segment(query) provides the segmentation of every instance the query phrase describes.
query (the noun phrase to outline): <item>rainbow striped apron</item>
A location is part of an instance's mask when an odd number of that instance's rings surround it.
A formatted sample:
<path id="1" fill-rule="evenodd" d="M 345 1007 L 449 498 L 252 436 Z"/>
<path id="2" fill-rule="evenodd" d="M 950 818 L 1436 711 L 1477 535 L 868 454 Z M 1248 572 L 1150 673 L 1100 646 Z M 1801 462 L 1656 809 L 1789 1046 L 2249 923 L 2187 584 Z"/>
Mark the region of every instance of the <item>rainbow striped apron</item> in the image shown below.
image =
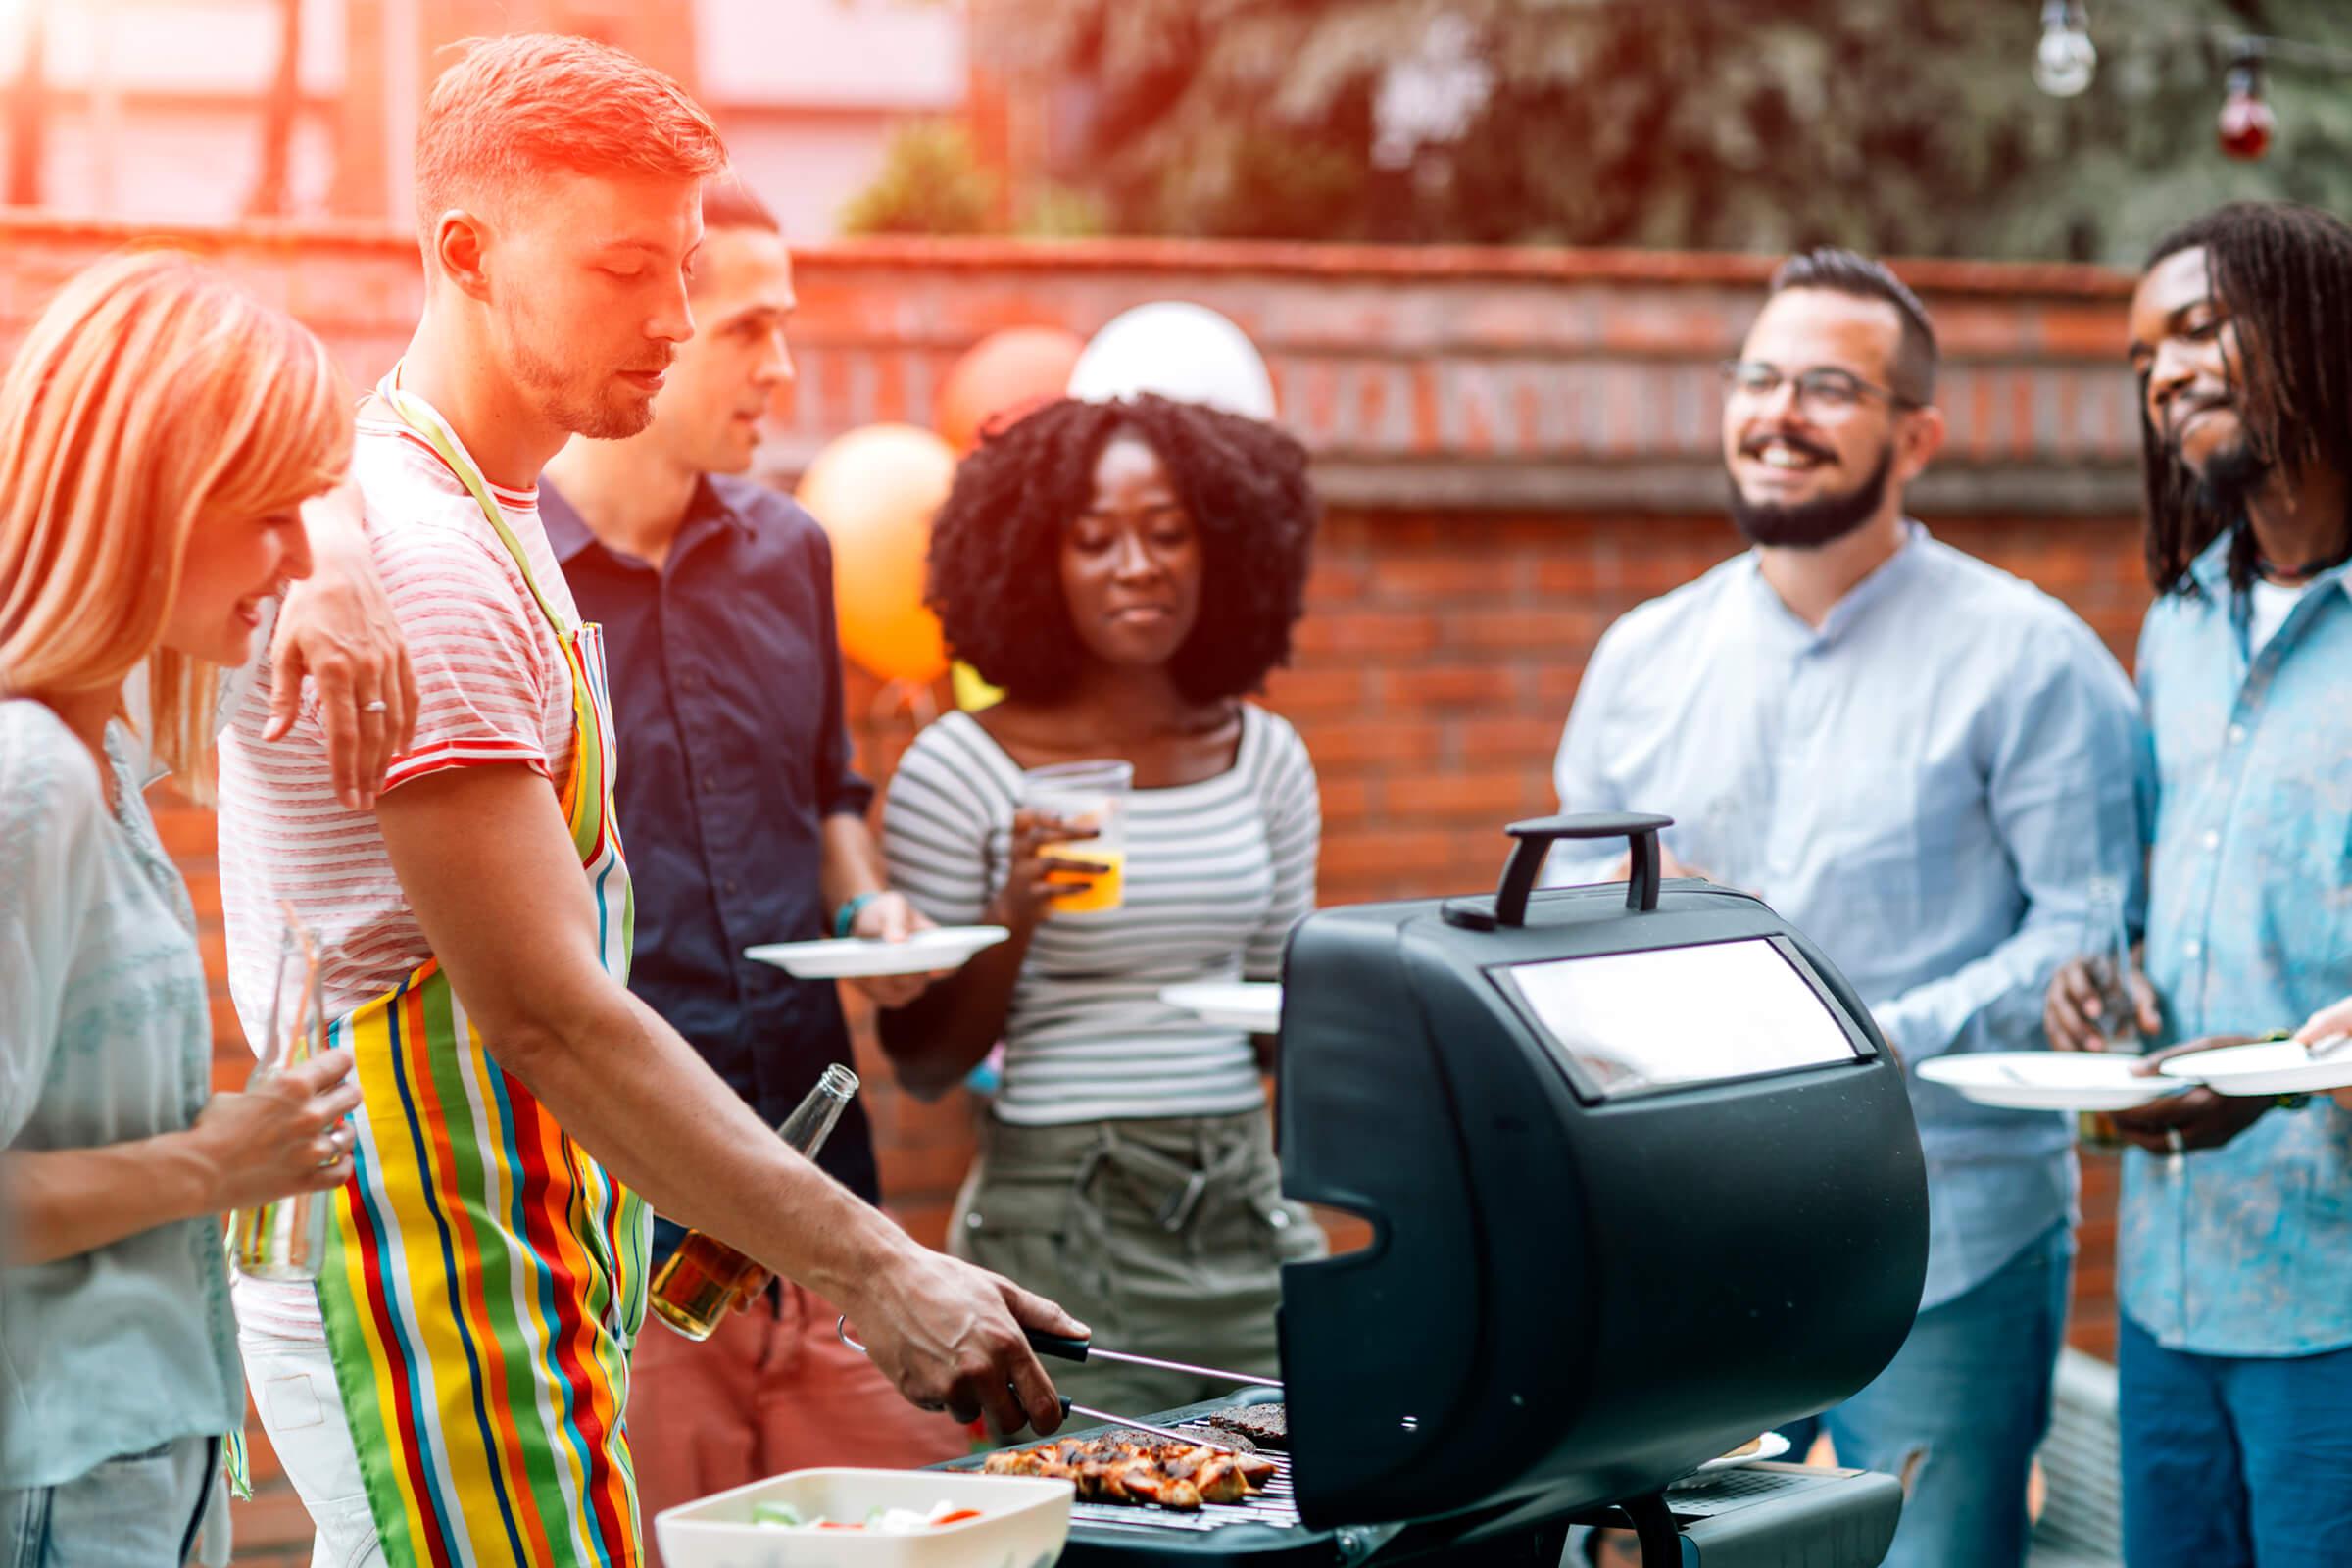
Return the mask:
<path id="1" fill-rule="evenodd" d="M 377 1530 L 392 1568 L 452 1568 L 456 1565 L 635 1565 L 641 1562 L 635 1481 L 622 1429 L 630 1347 L 644 1317 L 651 1215 L 641 1200 L 605 1171 L 487 1052 L 437 961 L 428 960 L 395 988 L 331 1025 L 331 1043 L 352 1049 L 364 1096 L 353 1176 L 337 1196 L 338 1229 L 318 1284 L 328 1342 Z M 439 454 L 478 502 L 561 640 L 571 676 L 575 721 L 573 760 L 559 799 L 598 908 L 603 967 L 625 980 L 634 912 L 612 799 L 615 755 L 599 626 L 568 622 L 543 592 L 473 462 L 431 407 L 397 388 L 397 368 L 378 390 L 405 422 Z"/>

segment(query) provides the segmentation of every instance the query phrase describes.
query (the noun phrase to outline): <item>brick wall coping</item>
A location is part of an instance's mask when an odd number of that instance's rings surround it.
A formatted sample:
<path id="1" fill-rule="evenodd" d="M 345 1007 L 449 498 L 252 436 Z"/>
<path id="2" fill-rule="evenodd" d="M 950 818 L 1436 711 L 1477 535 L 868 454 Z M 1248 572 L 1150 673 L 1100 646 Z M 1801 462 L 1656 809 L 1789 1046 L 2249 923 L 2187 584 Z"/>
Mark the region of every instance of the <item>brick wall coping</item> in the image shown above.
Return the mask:
<path id="1" fill-rule="evenodd" d="M 795 255 L 822 265 L 937 270 L 1204 272 L 1434 282 L 1488 280 L 1761 286 L 1781 257 L 1749 254 L 1528 247 L 1352 245 L 1251 241 L 1120 238 L 1078 240 L 876 237 L 795 244 Z M 115 245 L 163 239 L 203 251 L 229 248 L 414 254 L 415 236 L 389 224 L 345 220 L 249 220 L 220 225 L 157 224 L 38 210 L 0 210 L 0 237 L 39 236 Z M 1915 289 L 1944 295 L 2125 300 L 2132 289 L 2132 274 L 2095 266 L 1896 258 L 1891 264 Z"/>
<path id="2" fill-rule="evenodd" d="M 1239 320 L 1267 358 L 1287 425 L 1307 444 L 1328 500 L 1384 509 L 1522 510 L 1568 515 L 1711 513 L 1722 500 L 1717 360 L 1737 348 L 1775 258 L 1727 254 L 1127 240 L 1074 241 L 873 238 L 802 247 L 797 383 L 779 396 L 761 469 L 792 476 L 841 431 L 883 419 L 929 423 L 942 378 L 969 344 L 1001 326 L 1053 322 L 1084 336 L 1130 306 L 1172 296 L 1201 300 Z M 1925 261 L 1905 270 L 1935 304 L 1947 366 L 1939 392 L 1952 440 L 1911 500 L 1927 515 L 2116 516 L 2138 506 L 2135 393 L 2122 357 L 2124 274 L 2088 267 Z M 0 322 L 14 326 L 88 257 L 130 243 L 175 243 L 237 270 L 261 294 L 320 329 L 357 380 L 373 379 L 407 341 L 423 290 L 415 241 L 386 223 L 289 221 L 165 226 L 23 210 L 0 213 Z"/>

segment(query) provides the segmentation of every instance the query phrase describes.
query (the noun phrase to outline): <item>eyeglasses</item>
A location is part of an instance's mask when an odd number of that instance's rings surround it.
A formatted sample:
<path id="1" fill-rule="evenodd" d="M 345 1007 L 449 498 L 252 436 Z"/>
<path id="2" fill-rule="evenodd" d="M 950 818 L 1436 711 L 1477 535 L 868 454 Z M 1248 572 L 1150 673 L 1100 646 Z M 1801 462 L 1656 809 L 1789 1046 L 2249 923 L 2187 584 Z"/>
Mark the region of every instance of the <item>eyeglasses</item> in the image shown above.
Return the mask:
<path id="1" fill-rule="evenodd" d="M 1917 410 L 1926 405 L 1839 368 L 1820 366 L 1791 375 L 1770 363 L 1751 361 L 1726 361 L 1721 367 L 1726 398 L 1762 402 L 1771 398 L 1787 382 L 1793 382 L 1796 405 L 1818 418 L 1834 419 L 1851 413 L 1865 398 L 1879 398 L 1896 410 Z"/>

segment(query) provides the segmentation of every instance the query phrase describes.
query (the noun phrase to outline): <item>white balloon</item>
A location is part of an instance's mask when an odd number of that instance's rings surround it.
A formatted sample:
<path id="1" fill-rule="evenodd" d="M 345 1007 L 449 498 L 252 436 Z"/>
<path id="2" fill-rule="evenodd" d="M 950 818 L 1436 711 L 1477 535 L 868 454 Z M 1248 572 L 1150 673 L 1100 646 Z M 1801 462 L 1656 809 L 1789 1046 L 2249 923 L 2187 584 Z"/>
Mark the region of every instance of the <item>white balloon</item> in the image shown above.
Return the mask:
<path id="1" fill-rule="evenodd" d="M 1143 392 L 1204 405 L 1256 419 L 1272 421 L 1276 412 L 1274 389 L 1265 362 L 1244 331 L 1219 312 L 1192 302 L 1162 301 L 1132 308 L 1107 322 L 1090 341 L 1074 367 L 1066 389 L 1071 398 L 1099 402 Z"/>

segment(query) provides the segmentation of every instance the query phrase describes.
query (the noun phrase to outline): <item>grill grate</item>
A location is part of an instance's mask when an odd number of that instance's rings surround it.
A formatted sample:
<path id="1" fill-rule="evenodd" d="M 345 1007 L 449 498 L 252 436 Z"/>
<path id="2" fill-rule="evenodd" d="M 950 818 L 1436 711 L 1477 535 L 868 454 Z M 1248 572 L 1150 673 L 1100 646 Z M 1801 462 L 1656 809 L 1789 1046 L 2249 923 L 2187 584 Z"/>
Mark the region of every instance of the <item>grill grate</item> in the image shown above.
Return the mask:
<path id="1" fill-rule="evenodd" d="M 1123 1533 L 1154 1534 L 1172 1531 L 1200 1534 L 1236 1524 L 1294 1529 L 1301 1524 L 1295 1499 L 1287 1455 L 1263 1453 L 1277 1468 L 1262 1490 L 1238 1504 L 1206 1504 L 1196 1512 L 1182 1512 L 1150 1505 L 1139 1506 L 1089 1502 L 1072 1503 L 1072 1525 Z"/>

